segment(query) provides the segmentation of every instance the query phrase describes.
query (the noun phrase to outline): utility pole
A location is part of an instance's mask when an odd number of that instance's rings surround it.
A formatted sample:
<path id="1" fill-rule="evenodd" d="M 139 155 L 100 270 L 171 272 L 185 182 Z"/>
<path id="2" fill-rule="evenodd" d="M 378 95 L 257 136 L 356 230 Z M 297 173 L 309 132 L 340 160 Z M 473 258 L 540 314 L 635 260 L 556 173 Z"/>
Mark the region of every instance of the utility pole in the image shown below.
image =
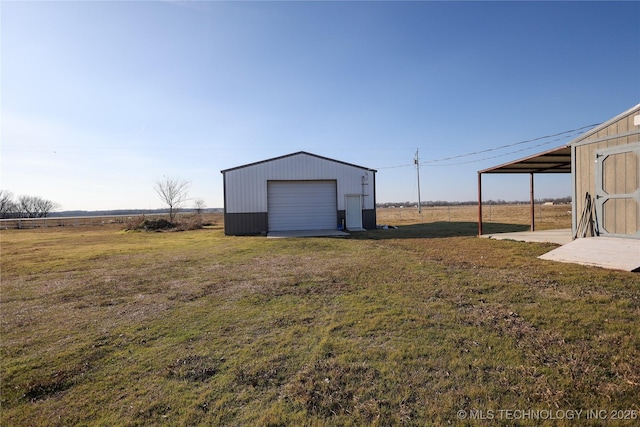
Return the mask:
<path id="1" fill-rule="evenodd" d="M 417 174 L 418 194 L 418 212 L 421 213 L 421 204 L 420 185 L 420 181 L 419 166 L 420 168 L 419 162 L 419 158 L 418 149 L 416 149 L 416 153 L 415 157 L 414 162 L 416 166 Z"/>

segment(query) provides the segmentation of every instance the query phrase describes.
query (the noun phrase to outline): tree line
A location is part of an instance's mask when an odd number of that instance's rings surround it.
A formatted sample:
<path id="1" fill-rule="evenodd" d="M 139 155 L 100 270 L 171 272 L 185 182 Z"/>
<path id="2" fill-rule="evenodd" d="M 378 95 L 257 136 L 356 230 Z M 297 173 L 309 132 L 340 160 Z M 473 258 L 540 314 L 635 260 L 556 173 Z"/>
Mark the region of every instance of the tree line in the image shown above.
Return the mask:
<path id="1" fill-rule="evenodd" d="M 58 203 L 36 196 L 23 195 L 14 200 L 14 194 L 5 190 L 0 190 L 0 218 L 44 218 L 50 215 L 50 213 L 60 207 Z"/>
<path id="2" fill-rule="evenodd" d="M 35 196 L 23 195 L 15 199 L 12 192 L 4 190 L 0 190 L 0 219 L 15 218 L 46 218 L 55 210 L 60 208 L 59 204 L 50 200 Z M 171 223 L 173 223 L 178 212 L 188 200 L 188 190 L 190 186 L 190 182 L 181 179 L 168 177 L 164 177 L 156 182 L 154 189 L 167 208 Z M 193 211 L 200 215 L 206 208 L 205 202 L 202 198 L 193 199 Z"/>

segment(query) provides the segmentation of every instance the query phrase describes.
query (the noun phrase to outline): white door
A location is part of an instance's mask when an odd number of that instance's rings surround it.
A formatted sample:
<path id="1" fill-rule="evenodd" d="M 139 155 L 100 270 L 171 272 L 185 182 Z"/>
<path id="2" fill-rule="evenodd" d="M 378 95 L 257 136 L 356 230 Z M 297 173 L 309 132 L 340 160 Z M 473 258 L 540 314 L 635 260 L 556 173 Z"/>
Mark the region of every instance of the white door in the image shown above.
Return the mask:
<path id="1" fill-rule="evenodd" d="M 269 231 L 312 230 L 333 230 L 337 228 L 337 210 L 336 181 L 269 181 L 267 185 L 268 227 Z"/>
<path id="2" fill-rule="evenodd" d="M 362 229 L 362 208 L 361 195 L 346 195 L 346 214 L 345 212 L 346 220 L 346 226 L 347 230 L 351 230 Z"/>

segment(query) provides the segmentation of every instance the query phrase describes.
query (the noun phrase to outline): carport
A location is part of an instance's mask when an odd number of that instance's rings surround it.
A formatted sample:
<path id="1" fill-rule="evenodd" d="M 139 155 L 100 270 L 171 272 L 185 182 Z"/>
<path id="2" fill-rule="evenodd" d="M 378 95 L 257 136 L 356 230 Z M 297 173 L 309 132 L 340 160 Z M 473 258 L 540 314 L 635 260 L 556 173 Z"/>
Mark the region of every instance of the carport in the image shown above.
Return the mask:
<path id="1" fill-rule="evenodd" d="M 535 209 L 534 178 L 535 174 L 571 174 L 571 148 L 568 146 L 563 146 L 497 166 L 478 171 L 478 234 L 483 235 L 482 196 L 482 175 L 490 173 L 493 174 L 530 174 L 530 211 L 531 231 L 535 231 Z"/>

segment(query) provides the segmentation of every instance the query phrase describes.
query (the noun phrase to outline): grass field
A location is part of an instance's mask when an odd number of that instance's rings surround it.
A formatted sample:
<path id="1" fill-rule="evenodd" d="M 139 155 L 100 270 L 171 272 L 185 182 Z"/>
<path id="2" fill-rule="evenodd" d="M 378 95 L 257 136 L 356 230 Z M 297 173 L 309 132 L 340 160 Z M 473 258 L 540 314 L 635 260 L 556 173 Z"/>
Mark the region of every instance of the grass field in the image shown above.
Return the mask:
<path id="1" fill-rule="evenodd" d="M 283 239 L 223 236 L 221 217 L 212 228 L 181 232 L 125 232 L 114 226 L 0 231 L 1 265 L 0 426 L 81 425 L 298 425 L 321 426 L 366 425 L 637 425 L 640 408 L 640 275 L 536 259 L 554 245 L 478 239 L 474 209 L 450 220 L 446 208 L 432 209 L 422 213 L 389 209 L 379 212 L 378 224 L 400 225 L 398 230 L 374 230 L 343 238 Z M 493 208 L 486 232 L 527 229 L 529 207 Z M 570 227 L 570 218 L 564 206 L 542 212 L 541 228 Z"/>

